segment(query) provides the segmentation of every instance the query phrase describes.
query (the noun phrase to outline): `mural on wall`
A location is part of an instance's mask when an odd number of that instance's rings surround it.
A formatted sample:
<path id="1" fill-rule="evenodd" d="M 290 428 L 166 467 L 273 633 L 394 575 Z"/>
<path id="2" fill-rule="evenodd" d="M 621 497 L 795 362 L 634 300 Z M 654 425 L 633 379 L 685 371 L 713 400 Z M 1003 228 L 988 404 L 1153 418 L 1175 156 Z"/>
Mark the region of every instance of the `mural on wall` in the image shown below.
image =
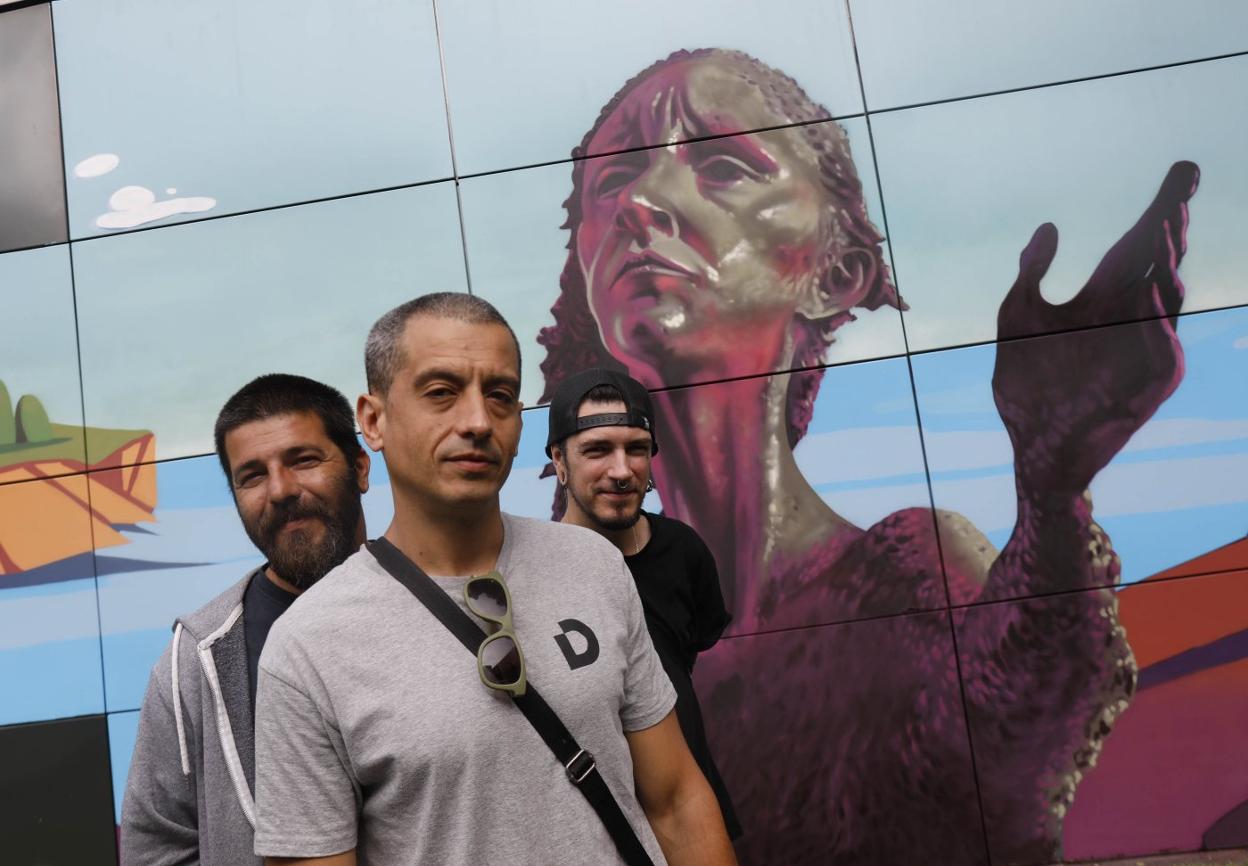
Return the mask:
<path id="1" fill-rule="evenodd" d="M 637 75 L 608 103 L 576 153 L 620 153 L 575 163 L 568 210 L 569 252 L 551 325 L 540 333 L 547 396 L 567 374 L 593 363 L 625 368 L 652 389 L 753 375 L 727 384 L 662 391 L 655 396 L 666 441 L 654 469 L 666 511 L 696 527 L 716 554 L 739 638 L 722 643 L 698 668 L 708 727 L 748 830 L 740 850 L 746 863 L 791 862 L 900 863 L 937 849 L 946 863 L 982 863 L 983 853 L 962 701 L 973 723 L 977 776 L 994 862 L 1041 863 L 1061 859 L 1063 818 L 1137 687 L 1137 666 L 1118 616 L 1119 559 L 1094 517 L 1088 490 L 1096 476 L 1179 385 L 1185 365 L 1174 323 L 1184 296 L 1178 269 L 1186 249 L 1187 205 L 1200 176 L 1192 162 L 1172 165 L 1150 206 L 1107 253 L 1079 294 L 1061 306 L 1043 300 L 1039 286 L 1057 250 L 1057 229 L 1043 224 L 1023 246 L 1017 279 L 1000 307 L 993 394 L 1013 447 L 1018 521 L 1001 551 L 958 514 L 914 507 L 861 529 L 838 515 L 804 478 L 792 454 L 808 423 L 822 372 L 757 377 L 758 372 L 816 367 L 840 327 L 852 327 L 854 309 L 903 305 L 891 283 L 879 234 L 867 217 L 855 164 L 839 125 L 808 123 L 827 114 L 784 74 L 736 51 L 678 52 Z M 752 633 L 943 608 L 942 551 L 950 601 L 981 606 L 956 617 L 957 659 L 944 614 L 876 619 L 803 642 L 802 632 Z M 1088 327 L 1056 345 L 1014 337 Z M 1070 590 L 1041 604 L 982 604 Z M 776 127 L 776 132 L 717 138 L 724 130 Z M 629 150 L 646 140 L 673 143 L 653 150 Z"/>
<path id="2" fill-rule="evenodd" d="M 1248 560 L 1248 321 L 1244 305 L 1242 235 L 1242 116 L 1221 104 L 1248 76 L 1244 58 L 863 117 L 862 111 L 999 89 L 1000 69 L 964 85 L 956 62 L 916 82 L 911 44 L 949 50 L 902 0 L 856 5 L 854 42 L 841 4 L 801 0 L 785 8 L 797 28 L 771 29 L 772 8 L 655 4 L 619 23 L 613 43 L 563 37 L 559 52 L 532 52 L 532 38 L 586 17 L 568 0 L 515 8 L 453 3 L 440 10 L 460 173 L 533 167 L 269 211 L 271 205 L 443 177 L 451 172 L 430 8 L 404 4 L 398 28 L 373 15 L 317 31 L 336 51 L 377 61 L 368 77 L 338 77 L 329 111 L 319 84 L 297 98 L 270 85 L 272 39 L 255 37 L 240 72 L 217 69 L 236 54 L 237 31 L 185 26 L 217 13 L 138 0 L 119 18 L 86 3 L 56 12 L 73 233 L 95 233 L 116 210 L 171 219 L 136 186 L 219 195 L 222 219 L 75 244 L 71 284 L 67 246 L 5 254 L 9 331 L 0 408 L 0 724 L 108 711 L 116 785 L 125 780 L 137 704 L 175 616 L 197 607 L 258 563 L 210 450 L 211 417 L 233 386 L 276 364 L 359 390 L 361 336 L 377 313 L 421 289 L 466 287 L 456 192 L 460 190 L 474 291 L 499 304 L 525 343 L 526 402 L 586 363 L 626 368 L 658 391 L 664 446 L 656 466 L 661 491 L 646 504 L 693 523 L 715 550 L 736 617 L 727 639 L 698 666 L 698 684 L 722 766 L 747 822 L 743 863 L 882 862 L 1021 863 L 1248 844 L 1248 777 L 1233 759 L 1248 750 Z M 545 411 L 526 411 L 526 437 L 502 503 L 512 513 L 549 516 L 555 482 L 542 476 Z M 672 46 L 723 37 L 794 75 L 728 50 L 679 52 L 630 77 L 575 151 L 567 258 L 555 238 L 569 165 L 553 164 L 620 81 Z M 1225 53 L 1161 34 L 1162 16 L 1143 16 L 1121 62 L 1087 41 L 1096 72 L 1156 61 L 1163 35 L 1178 59 Z M 249 85 L 224 96 L 151 74 L 146 48 L 105 64 L 100 52 L 129 42 L 182 60 L 197 36 L 187 74 Z M 1030 85 L 1067 76 L 1070 40 L 1027 32 L 1027 51 L 1044 50 L 1045 72 L 1005 59 Z M 237 92 L 258 117 L 284 117 L 287 143 L 258 153 L 239 130 Z M 1123 16 L 1070 3 L 1070 15 L 1042 16 L 1085 36 Z M 390 518 L 384 470 L 376 458 L 366 510 L 374 531 Z M 1200 172 L 1206 172 L 1186 260 L 1187 205 Z M 969 32 L 970 7 L 939 12 L 948 31 Z M 319 141 L 314 173 L 282 155 Z M 170 146 L 168 110 L 213 121 L 184 125 Z M 1200 30 L 1220 39 L 1243 29 L 1208 20 Z M 888 193 L 888 241 L 871 155 Z M 514 68 L 511 51 L 541 57 L 538 69 Z M 531 111 L 535 81 L 557 111 Z M 284 33 L 291 17 L 279 9 L 264 24 Z M 988 276 L 1007 247 L 1011 274 Z M 1117 245 L 1089 227 L 1127 229 Z M 227 158 L 198 160 L 205 139 Z M 477 75 L 483 56 L 501 73 Z M 344 285 L 369 302 L 346 303 Z"/>
<path id="3" fill-rule="evenodd" d="M 14 404 L 4 383 L 0 380 L 0 485 L 46 478 L 51 483 L 12 488 L 22 495 L 7 496 L 0 522 L 0 577 L 0 588 L 34 580 L 62 580 L 55 568 L 29 573 L 73 556 L 90 553 L 94 549 L 127 543 L 115 527 L 152 521 L 156 495 L 155 466 L 149 463 L 154 449 L 153 435 L 148 431 L 92 429 L 89 436 L 82 426 L 53 423 L 38 396 L 25 394 Z M 39 531 L 41 527 L 70 523 L 84 510 L 91 516 L 92 532 L 88 535 Z M 106 469 L 117 470 L 106 475 L 87 474 L 88 499 L 70 485 L 57 484 L 56 477 Z"/>

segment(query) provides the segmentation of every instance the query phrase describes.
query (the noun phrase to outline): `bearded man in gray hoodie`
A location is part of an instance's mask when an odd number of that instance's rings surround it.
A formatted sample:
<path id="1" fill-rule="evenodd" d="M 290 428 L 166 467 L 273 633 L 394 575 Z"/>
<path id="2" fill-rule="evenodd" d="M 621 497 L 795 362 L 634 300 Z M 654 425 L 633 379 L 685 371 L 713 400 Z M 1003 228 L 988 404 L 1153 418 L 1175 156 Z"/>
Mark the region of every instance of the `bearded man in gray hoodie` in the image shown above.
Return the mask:
<path id="1" fill-rule="evenodd" d="M 215 424 L 215 446 L 245 531 L 268 561 L 199 610 L 176 621 L 172 641 L 153 670 L 144 701 L 123 802 L 120 844 L 122 866 L 245 866 L 262 862 L 253 854 L 255 773 L 254 730 L 257 663 L 270 627 L 298 595 L 357 550 L 367 538 L 360 497 L 368 488 L 369 459 L 355 435 L 353 409 L 343 395 L 327 385 L 299 376 L 272 373 L 250 382 L 227 401 Z"/>

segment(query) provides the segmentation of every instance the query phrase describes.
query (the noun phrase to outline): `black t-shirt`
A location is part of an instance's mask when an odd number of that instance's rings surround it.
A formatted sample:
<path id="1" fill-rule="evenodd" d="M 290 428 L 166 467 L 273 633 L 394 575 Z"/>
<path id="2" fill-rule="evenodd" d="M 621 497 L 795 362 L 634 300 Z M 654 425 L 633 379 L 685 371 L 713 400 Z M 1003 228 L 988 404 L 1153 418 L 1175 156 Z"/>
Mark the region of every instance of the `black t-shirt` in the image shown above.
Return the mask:
<path id="1" fill-rule="evenodd" d="M 714 646 L 731 619 L 725 607 L 714 558 L 707 546 L 692 528 L 676 519 L 645 513 L 651 529 L 651 539 L 638 553 L 624 557 L 636 583 L 653 644 L 677 694 L 676 713 L 690 750 L 717 796 L 730 836 L 735 839 L 741 835 L 741 827 L 707 744 L 700 708 L 691 679 L 697 654 Z"/>
<path id="2" fill-rule="evenodd" d="M 280 587 L 267 577 L 263 569 L 255 574 L 244 593 L 244 630 L 248 661 L 250 702 L 253 721 L 255 716 L 258 669 L 259 659 L 270 630 L 275 621 L 291 606 L 298 596 Z"/>

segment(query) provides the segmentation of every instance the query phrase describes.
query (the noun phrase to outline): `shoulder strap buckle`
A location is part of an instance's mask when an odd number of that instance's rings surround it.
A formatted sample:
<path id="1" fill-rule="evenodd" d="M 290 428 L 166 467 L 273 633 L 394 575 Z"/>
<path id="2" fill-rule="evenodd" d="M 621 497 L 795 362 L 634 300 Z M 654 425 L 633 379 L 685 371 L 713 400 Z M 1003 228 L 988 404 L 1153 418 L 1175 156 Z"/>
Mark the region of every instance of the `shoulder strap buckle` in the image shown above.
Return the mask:
<path id="1" fill-rule="evenodd" d="M 596 763 L 592 754 L 582 747 L 565 765 L 565 770 L 570 780 L 575 784 L 580 785 L 590 774 L 596 770 Z"/>

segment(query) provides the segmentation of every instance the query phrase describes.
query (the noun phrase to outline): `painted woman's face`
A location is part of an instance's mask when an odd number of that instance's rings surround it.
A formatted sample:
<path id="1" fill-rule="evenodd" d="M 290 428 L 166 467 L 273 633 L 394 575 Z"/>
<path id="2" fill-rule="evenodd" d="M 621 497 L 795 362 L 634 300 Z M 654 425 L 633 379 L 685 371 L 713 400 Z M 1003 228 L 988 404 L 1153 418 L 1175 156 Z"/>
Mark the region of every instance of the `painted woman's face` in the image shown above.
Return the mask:
<path id="1" fill-rule="evenodd" d="M 820 260 L 826 253 L 825 228 L 830 211 L 813 149 L 796 129 L 715 138 L 736 129 L 773 127 L 791 122 L 768 108 L 758 87 L 747 80 L 749 71 L 724 58 L 710 57 L 672 64 L 638 85 L 600 127 L 590 145 L 597 152 L 635 148 L 646 142 L 670 142 L 664 146 L 590 160 L 585 166 L 576 252 L 585 278 L 589 303 L 608 351 L 634 368 L 649 368 L 662 380 L 680 372 L 730 375 L 772 370 L 803 297 L 814 292 Z"/>

